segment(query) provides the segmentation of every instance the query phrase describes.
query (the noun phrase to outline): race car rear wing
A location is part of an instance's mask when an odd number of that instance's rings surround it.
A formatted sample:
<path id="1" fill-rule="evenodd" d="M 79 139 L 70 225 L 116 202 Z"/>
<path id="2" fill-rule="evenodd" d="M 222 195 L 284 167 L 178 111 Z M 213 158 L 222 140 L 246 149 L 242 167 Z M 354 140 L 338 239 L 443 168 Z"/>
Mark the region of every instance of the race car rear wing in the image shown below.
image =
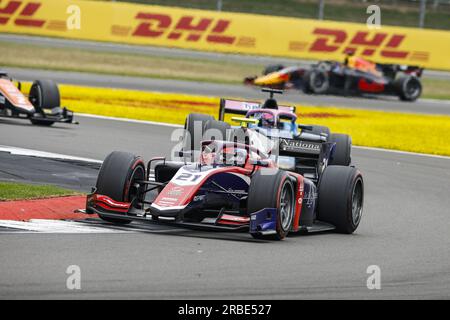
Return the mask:
<path id="1" fill-rule="evenodd" d="M 224 121 L 225 113 L 233 114 L 246 115 L 248 111 L 262 108 L 261 107 L 261 103 L 254 101 L 247 101 L 228 99 L 223 99 L 223 97 L 220 101 L 219 115 L 218 118 L 220 121 Z M 279 105 L 278 110 L 290 112 L 295 112 L 295 106 L 287 106 Z"/>
<path id="2" fill-rule="evenodd" d="M 291 139 L 279 138 L 278 150 L 279 156 L 286 156 L 295 158 L 295 168 L 290 168 L 314 181 L 318 181 L 321 173 L 327 164 L 329 159 L 333 156 L 335 143 L 320 142 L 298 139 Z"/>
<path id="3" fill-rule="evenodd" d="M 389 77 L 394 78 L 398 72 L 410 75 L 413 75 L 420 78 L 422 75 L 424 68 L 414 65 L 409 65 L 389 64 L 377 64 L 377 65 L 381 70 L 385 76 Z"/>
<path id="4" fill-rule="evenodd" d="M 304 140 L 280 138 L 279 141 L 279 149 L 280 155 L 289 155 L 296 156 L 301 155 L 314 158 L 318 158 L 322 151 L 322 143 Z"/>
<path id="5" fill-rule="evenodd" d="M 418 66 L 411 66 L 399 65 L 398 67 L 398 71 L 408 74 L 414 75 L 417 77 L 421 77 L 424 69 Z"/>

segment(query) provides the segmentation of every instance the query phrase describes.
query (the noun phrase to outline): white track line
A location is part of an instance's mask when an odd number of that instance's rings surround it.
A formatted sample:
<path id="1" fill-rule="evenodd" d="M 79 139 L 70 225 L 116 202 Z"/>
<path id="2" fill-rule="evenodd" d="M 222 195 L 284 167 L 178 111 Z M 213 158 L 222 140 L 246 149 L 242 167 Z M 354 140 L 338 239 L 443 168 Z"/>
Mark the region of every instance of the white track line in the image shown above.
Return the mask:
<path id="1" fill-rule="evenodd" d="M 430 99 L 432 98 L 422 98 L 418 100 L 420 101 L 432 103 L 444 105 L 450 105 L 450 100 Z"/>
<path id="2" fill-rule="evenodd" d="M 359 146 L 352 146 L 353 148 L 358 149 L 373 151 L 377 151 L 391 153 L 401 154 L 403 155 L 428 157 L 441 159 L 450 160 L 450 157 L 448 156 L 436 155 L 420 153 L 404 151 L 387 149 L 371 147 Z"/>
<path id="3" fill-rule="evenodd" d="M 52 233 L 128 233 L 133 231 L 113 229 L 100 227 L 88 226 L 88 225 L 72 221 L 49 220 L 45 219 L 32 219 L 27 222 L 22 221 L 4 220 L 0 220 L 0 227 L 10 228 L 15 229 L 29 231 L 33 232 Z"/>
<path id="4" fill-rule="evenodd" d="M 77 113 L 76 116 L 106 120 L 117 121 L 133 123 L 144 124 L 154 125 L 170 127 L 179 128 L 183 128 L 183 126 L 182 125 L 174 124 L 159 122 L 142 120 L 130 119 L 125 118 L 121 118 L 106 116 L 97 115 L 81 113 Z"/>
<path id="5" fill-rule="evenodd" d="M 94 159 L 80 157 L 48 152 L 22 148 L 7 146 L 0 145 L 0 152 L 7 152 L 15 155 L 30 156 L 50 159 L 69 160 L 86 162 L 95 163 L 102 163 L 102 161 Z"/>

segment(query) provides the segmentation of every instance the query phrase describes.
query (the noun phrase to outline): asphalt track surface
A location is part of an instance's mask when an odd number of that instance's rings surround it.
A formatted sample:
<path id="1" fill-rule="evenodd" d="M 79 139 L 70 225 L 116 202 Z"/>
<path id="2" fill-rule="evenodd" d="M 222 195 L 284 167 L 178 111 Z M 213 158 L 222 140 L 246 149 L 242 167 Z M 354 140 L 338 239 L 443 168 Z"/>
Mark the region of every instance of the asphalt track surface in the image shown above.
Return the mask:
<path id="1" fill-rule="evenodd" d="M 340 235 L 332 233 L 288 237 L 285 241 L 275 242 L 255 241 L 247 234 L 203 232 L 165 227 L 141 227 L 133 223 L 132 232 L 72 234 L 0 232 L 0 298 L 72 299 L 77 298 L 218 298 L 275 298 L 279 299 L 312 298 L 445 298 L 450 299 L 449 211 L 450 159 L 362 149 L 353 149 L 353 159 L 364 175 L 366 191 L 363 219 L 356 233 L 352 235 Z M 127 150 L 148 157 L 169 154 L 174 143 L 169 140 L 173 127 L 91 118 L 79 117 L 80 126 L 57 125 L 52 128 L 38 127 L 16 121 L 0 120 L 0 144 L 97 159 L 103 159 L 111 150 Z M 66 290 L 67 266 L 76 264 L 81 268 L 81 290 Z M 378 265 L 381 270 L 381 290 L 369 290 L 366 286 L 369 265 Z M 97 226 L 111 227 L 96 221 L 90 221 Z"/>
<path id="2" fill-rule="evenodd" d="M 82 162 L 66 161 L 55 160 L 37 157 L 33 157 L 9 154 L 5 152 L 0 152 L 0 181 L 10 181 L 23 183 L 40 184 L 51 184 L 70 189 L 83 192 L 89 192 L 95 184 L 100 164 L 94 164 Z"/>

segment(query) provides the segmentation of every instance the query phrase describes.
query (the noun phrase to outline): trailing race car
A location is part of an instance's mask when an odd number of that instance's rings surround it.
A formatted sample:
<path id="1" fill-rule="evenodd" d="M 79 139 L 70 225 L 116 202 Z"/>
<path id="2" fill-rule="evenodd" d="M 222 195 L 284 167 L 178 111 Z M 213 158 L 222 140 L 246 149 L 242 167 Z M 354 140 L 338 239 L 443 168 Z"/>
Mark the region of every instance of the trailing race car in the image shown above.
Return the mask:
<path id="1" fill-rule="evenodd" d="M 258 76 L 248 77 L 243 80 L 245 84 L 281 89 L 296 88 L 308 94 L 335 94 L 354 95 L 375 94 L 392 95 L 397 96 L 404 101 L 414 101 L 420 97 L 422 90 L 420 79 L 423 69 L 416 66 L 408 66 L 388 64 L 377 64 L 358 57 L 348 56 L 344 63 L 336 61 L 322 61 L 307 68 L 303 67 L 286 67 L 282 65 L 269 65 L 263 72 L 263 76 Z"/>
<path id="2" fill-rule="evenodd" d="M 270 155 L 272 139 L 254 128 L 244 126 L 229 130 L 231 137 L 223 140 L 214 139 L 199 141 L 200 155 L 195 162 L 177 161 L 168 161 L 163 157 L 153 158 L 146 165 L 141 157 L 125 152 L 114 152 L 108 155 L 103 163 L 93 192 L 87 196 L 86 214 L 96 213 L 103 220 L 118 224 L 127 224 L 134 220 L 151 223 L 168 224 L 185 227 L 226 231 L 248 231 L 254 238 L 282 240 L 290 232 L 310 232 L 330 230 L 348 234 L 354 232 L 359 225 L 363 208 L 364 188 L 362 175 L 357 168 L 346 165 L 329 165 L 331 153 L 336 144 L 322 139 L 285 139 L 285 152 L 298 158 L 305 157 L 309 162 L 292 170 L 287 170 L 278 165 L 277 156 Z M 206 134 L 220 135 L 223 128 L 228 127 L 224 122 L 209 119 L 205 122 L 196 119 L 197 125 L 208 126 Z M 177 154 L 181 157 L 190 157 L 193 150 L 185 149 L 198 139 L 191 138 L 187 127 L 185 148 Z M 314 174 L 310 179 L 302 170 L 312 171 L 314 167 Z M 194 120 L 191 114 L 186 121 L 188 128 Z M 153 196 L 148 196 L 153 192 L 157 193 Z M 247 124 L 253 121 L 244 120 Z"/>
<path id="3" fill-rule="evenodd" d="M 279 105 L 273 97 L 274 93 L 282 94 L 282 90 L 264 88 L 263 92 L 270 92 L 270 98 L 263 103 L 255 101 L 245 101 L 225 99 L 221 99 L 218 117 L 216 121 L 212 116 L 193 113 L 188 116 L 185 123 L 185 131 L 187 135 L 184 139 L 184 150 L 192 151 L 191 162 L 198 158 L 194 156 L 200 152 L 200 143 L 202 139 L 223 139 L 233 141 L 234 130 L 239 129 L 242 125 L 267 137 L 274 142 L 269 153 L 276 157 L 277 165 L 284 169 L 302 174 L 315 181 L 319 179 L 317 163 L 320 154 L 311 150 L 307 152 L 303 149 L 307 146 L 311 149 L 319 149 L 321 144 L 328 143 L 332 144 L 329 157 L 323 157 L 320 161 L 327 161 L 329 165 L 338 165 L 349 166 L 351 162 L 351 152 L 352 140 L 348 134 L 332 133 L 328 127 L 319 125 L 297 124 L 297 117 L 294 106 Z M 245 117 L 231 117 L 231 120 L 241 124 L 233 127 L 224 121 L 228 114 L 235 115 L 245 115 Z M 297 146 L 303 146 L 299 152 L 295 151 Z M 241 137 L 240 141 L 244 142 Z"/>
<path id="4" fill-rule="evenodd" d="M 11 78 L 4 72 L 0 71 L 0 117 L 5 117 L 19 119 L 25 119 L 30 120 L 32 124 L 50 126 L 56 122 L 69 123 L 77 124 L 73 119 L 73 112 L 65 108 L 61 108 L 60 103 L 60 96 L 58 87 L 52 80 L 37 80 L 33 82 L 28 97 L 27 97 L 20 91 L 21 87 L 21 83 L 17 81 L 17 87 Z"/>

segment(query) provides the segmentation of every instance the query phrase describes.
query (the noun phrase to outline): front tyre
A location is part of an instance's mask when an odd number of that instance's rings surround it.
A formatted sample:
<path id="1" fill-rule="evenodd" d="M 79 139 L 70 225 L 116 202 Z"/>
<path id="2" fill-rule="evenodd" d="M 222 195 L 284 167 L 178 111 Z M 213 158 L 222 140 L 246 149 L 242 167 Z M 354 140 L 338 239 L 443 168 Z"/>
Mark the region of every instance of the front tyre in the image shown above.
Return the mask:
<path id="1" fill-rule="evenodd" d="M 257 212 L 265 208 L 277 208 L 276 234 L 264 235 L 252 232 L 252 236 L 257 239 L 276 240 L 281 240 L 285 238 L 291 229 L 295 210 L 295 190 L 294 185 L 288 174 L 284 171 L 279 170 L 271 172 L 268 171 L 274 169 L 262 169 L 264 172 L 260 170 L 253 175 L 249 189 L 247 203 L 247 209 L 249 213 Z"/>
<path id="2" fill-rule="evenodd" d="M 102 165 L 98 176 L 96 185 L 97 193 L 103 195 L 107 196 L 116 201 L 123 202 L 131 202 L 142 195 L 142 188 L 136 181 L 145 180 L 145 165 L 142 158 L 126 152 L 114 151 L 107 156 Z M 106 217 L 99 214 L 99 217 L 103 220 L 118 224 L 127 224 L 131 222 L 129 219 L 113 218 Z"/>
<path id="3" fill-rule="evenodd" d="M 322 176 L 319 184 L 318 207 L 318 219 L 322 221 L 327 222 L 335 226 L 337 232 L 347 234 L 353 233 L 357 228 L 360 222 L 363 208 L 364 192 L 364 188 L 363 179 L 361 173 L 355 167 L 335 166 L 331 166 L 326 168 Z"/>
<path id="4" fill-rule="evenodd" d="M 35 80 L 30 89 L 29 96 L 29 100 L 35 108 L 37 112 L 42 114 L 44 113 L 43 109 L 51 109 L 60 106 L 60 95 L 59 90 L 55 82 L 51 80 Z M 30 119 L 31 123 L 34 124 L 44 126 L 51 126 L 55 122 L 36 119 Z"/>

